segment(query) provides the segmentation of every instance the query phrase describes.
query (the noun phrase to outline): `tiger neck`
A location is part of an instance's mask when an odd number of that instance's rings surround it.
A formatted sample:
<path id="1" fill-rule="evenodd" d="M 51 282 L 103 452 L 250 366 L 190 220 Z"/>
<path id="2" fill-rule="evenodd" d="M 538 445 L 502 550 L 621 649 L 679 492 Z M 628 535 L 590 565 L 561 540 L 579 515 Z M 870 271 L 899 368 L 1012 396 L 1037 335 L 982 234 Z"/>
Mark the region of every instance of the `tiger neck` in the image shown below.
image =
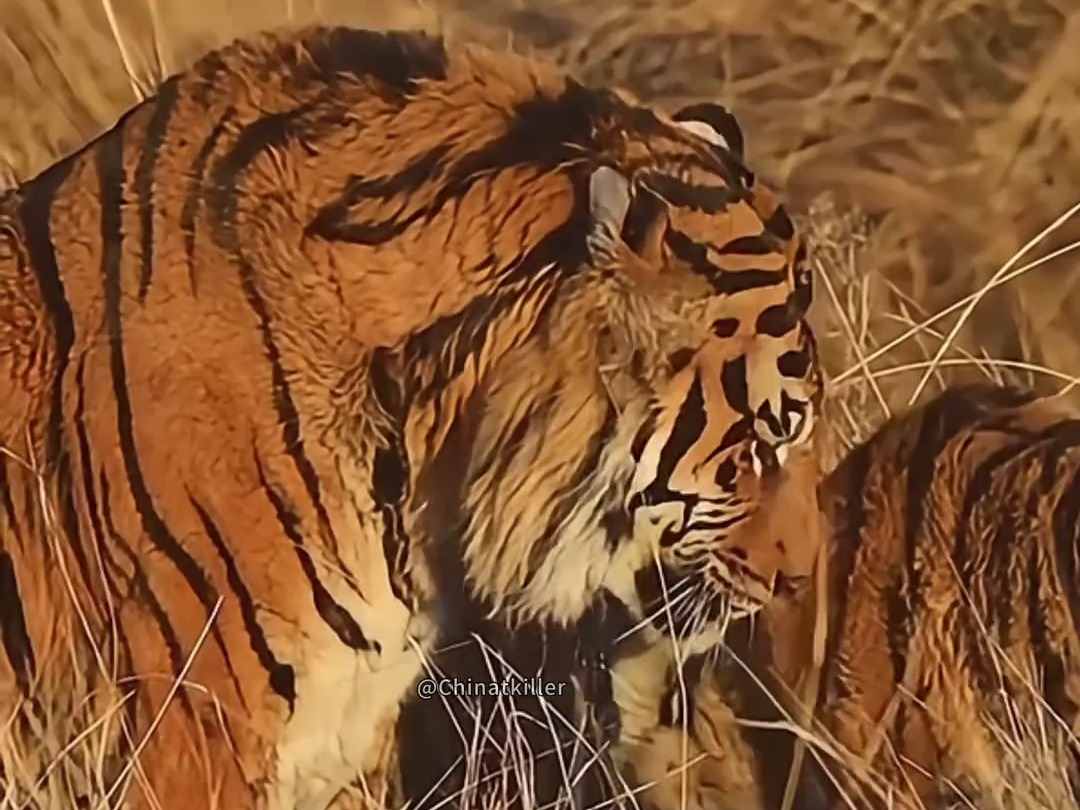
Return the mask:
<path id="1" fill-rule="evenodd" d="M 477 599 L 512 618 L 539 619 L 571 625 L 584 613 L 604 582 L 633 582 L 633 571 L 650 560 L 651 551 L 633 544 L 624 504 L 633 466 L 628 448 L 644 416 L 642 405 L 617 413 L 606 398 L 588 395 L 567 384 L 544 389 L 545 380 L 522 378 L 519 392 L 512 386 L 462 405 L 459 419 L 429 463 L 416 462 L 406 519 L 409 535 L 422 542 L 431 577 L 429 597 L 434 603 L 453 590 L 462 599 Z M 498 406 L 503 399 L 529 401 L 532 405 L 504 416 Z M 422 407 L 410 414 L 414 424 L 424 424 L 431 414 Z"/>

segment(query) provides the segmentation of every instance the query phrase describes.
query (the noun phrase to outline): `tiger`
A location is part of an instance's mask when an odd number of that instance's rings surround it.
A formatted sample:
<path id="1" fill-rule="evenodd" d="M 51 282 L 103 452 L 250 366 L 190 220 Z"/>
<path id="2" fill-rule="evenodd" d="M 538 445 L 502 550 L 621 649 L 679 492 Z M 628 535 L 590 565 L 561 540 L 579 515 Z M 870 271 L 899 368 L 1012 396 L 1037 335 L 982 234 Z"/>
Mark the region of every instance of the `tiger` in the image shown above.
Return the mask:
<path id="1" fill-rule="evenodd" d="M 380 807 L 391 793 L 395 719 L 453 616 L 452 595 L 462 591 L 508 622 L 573 626 L 601 591 L 632 593 L 636 572 L 658 560 L 697 589 L 701 615 L 755 614 L 772 599 L 778 577 L 805 577 L 810 550 L 759 545 L 743 526 L 768 505 L 767 477 L 813 435 L 822 384 L 807 314 L 812 288 L 805 250 L 778 198 L 757 184 L 738 149 L 738 129 L 722 105 L 699 104 L 667 114 L 579 82 L 544 60 L 419 32 L 316 26 L 250 35 L 201 57 L 93 140 L 4 196 L 0 213 L 0 639 L 0 709 L 11 719 L 0 762 L 17 799 L 63 789 L 67 806 L 104 798 L 131 808 L 199 805 L 269 810 Z"/>
<path id="2" fill-rule="evenodd" d="M 825 564 L 821 587 L 778 596 L 758 615 L 760 639 L 749 665 L 776 700 L 772 720 L 792 721 L 804 694 L 813 713 L 807 752 L 792 784 L 794 810 L 901 808 L 1062 808 L 1079 806 L 1076 736 L 1080 726 L 1080 618 L 1076 583 L 1080 466 L 1080 411 L 1063 399 L 989 381 L 952 385 L 922 404 L 889 418 L 821 480 L 819 493 Z M 686 783 L 695 807 L 778 808 L 793 763 L 794 739 L 790 727 L 756 740 L 734 720 L 739 694 L 726 667 L 689 681 L 693 699 L 682 718 L 650 721 L 648 743 L 634 751 L 637 762 L 655 765 L 665 759 L 665 780 L 644 794 L 643 806 L 659 810 L 679 807 L 681 738 L 667 732 L 683 723 L 690 728 Z M 815 690 L 803 691 L 815 656 L 812 645 L 820 609 L 826 629 Z M 653 666 L 654 682 L 641 691 L 656 701 L 673 690 L 674 672 Z M 742 803 L 728 799 L 750 783 L 759 789 Z"/>
<path id="3" fill-rule="evenodd" d="M 732 643 L 728 628 L 740 630 L 732 604 L 722 622 L 710 621 L 709 609 L 725 607 L 709 600 L 697 581 L 684 581 L 660 559 L 635 573 L 632 598 L 619 598 L 606 589 L 569 635 L 534 624 L 507 626 L 466 606 L 451 624 L 454 636 L 442 639 L 446 652 L 435 656 L 432 665 L 447 681 L 486 683 L 499 677 L 560 685 L 558 695 L 547 699 L 508 695 L 452 695 L 448 701 L 411 700 L 399 722 L 396 750 L 403 788 L 393 805 L 423 808 L 485 805 L 472 791 L 491 788 L 499 807 L 514 806 L 510 798 L 519 790 L 528 797 L 528 806 L 604 806 L 629 800 L 648 803 L 657 792 L 668 802 L 675 782 L 660 777 L 682 755 L 677 689 L 690 683 L 691 704 L 714 707 L 723 715 L 691 709 L 692 715 L 709 718 L 702 749 L 690 744 L 689 756 L 718 756 L 733 769 L 689 797 L 689 805 L 747 810 L 762 807 L 761 774 L 731 714 L 733 687 L 716 683 L 730 670 L 717 666 L 714 655 L 722 641 Z M 816 488 L 821 476 L 818 446 L 811 441 L 776 446 L 776 462 L 754 476 L 733 478 L 737 485 L 757 488 L 741 496 L 757 508 L 743 523 L 759 553 L 802 554 L 799 564 L 779 573 L 774 589 L 787 593 L 804 587 L 820 540 Z M 709 105 L 716 126 L 742 159 L 746 136 L 730 113 Z M 779 201 L 769 187 L 756 182 L 753 204 L 769 228 Z M 775 231 L 792 257 L 804 249 L 795 230 Z M 521 765 L 505 752 L 516 749 L 534 752 L 524 785 Z M 578 774 L 572 796 L 566 792 L 563 770 Z M 743 445 L 743 466 L 760 464 Z M 599 693 L 590 688 L 590 676 L 605 680 Z M 486 739 L 484 751 L 476 751 L 476 734 Z M 601 665 L 604 672 L 589 672 L 589 665 Z M 444 740 L 435 752 L 431 739 Z"/>

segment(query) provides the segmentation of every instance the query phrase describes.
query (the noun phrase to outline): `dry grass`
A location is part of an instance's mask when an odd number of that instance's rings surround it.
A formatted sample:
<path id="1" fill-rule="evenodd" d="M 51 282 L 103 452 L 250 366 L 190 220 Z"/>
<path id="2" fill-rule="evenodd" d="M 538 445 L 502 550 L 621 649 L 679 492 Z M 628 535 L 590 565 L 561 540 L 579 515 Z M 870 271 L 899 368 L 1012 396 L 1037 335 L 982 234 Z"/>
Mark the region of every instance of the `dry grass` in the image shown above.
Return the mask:
<path id="1" fill-rule="evenodd" d="M 1080 298 L 1076 292 L 1080 215 L 1062 217 L 1080 202 L 1080 7 L 1075 0 L 532 0 L 414 2 L 398 0 L 0 0 L 0 180 L 25 179 L 96 133 L 161 80 L 210 47 L 258 28 L 316 20 L 379 26 L 425 26 L 500 45 L 548 50 L 589 81 L 620 84 L 664 106 L 707 97 L 727 102 L 745 123 L 752 163 L 765 178 L 782 185 L 815 240 L 820 271 L 815 315 L 832 381 L 833 453 L 866 434 L 883 416 L 944 381 L 987 373 L 1067 395 L 1080 371 Z M 1036 764 L 1046 746 L 1020 744 Z M 1052 232 L 1031 246 L 1030 240 L 1061 217 Z"/>

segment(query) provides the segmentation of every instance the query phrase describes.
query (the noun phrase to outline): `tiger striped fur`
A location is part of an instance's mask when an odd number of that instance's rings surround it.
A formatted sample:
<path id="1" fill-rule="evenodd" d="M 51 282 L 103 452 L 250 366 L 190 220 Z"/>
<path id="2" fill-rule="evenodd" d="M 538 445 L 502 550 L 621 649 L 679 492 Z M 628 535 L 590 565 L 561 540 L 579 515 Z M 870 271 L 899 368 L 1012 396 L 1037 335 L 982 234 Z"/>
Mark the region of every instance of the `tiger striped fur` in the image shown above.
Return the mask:
<path id="1" fill-rule="evenodd" d="M 732 715 L 733 690 L 714 681 L 731 671 L 716 664 L 715 655 L 734 610 L 720 622 L 707 621 L 709 602 L 661 562 L 636 571 L 632 600 L 619 599 L 606 590 L 587 619 L 574 626 L 572 637 L 541 626 L 508 628 L 466 608 L 451 624 L 456 634 L 445 639 L 447 651 L 434 659 L 434 668 L 459 682 L 488 682 L 494 677 L 541 677 L 546 683 L 575 684 L 575 694 L 561 693 L 557 699 L 463 696 L 437 701 L 412 700 L 399 725 L 398 754 L 402 760 L 405 789 L 400 801 L 418 809 L 484 805 L 477 793 L 497 793 L 500 807 L 507 806 L 510 794 L 529 797 L 526 805 L 591 807 L 629 801 L 627 790 L 637 785 L 636 802 L 676 801 L 670 791 L 683 789 L 680 780 L 660 777 L 682 756 L 720 758 L 729 771 L 712 777 L 687 796 L 688 805 L 753 810 L 764 802 L 759 772 Z M 783 465 L 770 465 L 761 474 L 732 476 L 735 485 L 752 488 L 742 496 L 756 511 L 742 524 L 755 550 L 803 554 L 796 568 L 808 572 L 820 542 L 816 487 L 820 477 L 817 452 L 810 442 L 793 446 Z M 690 695 L 693 719 L 707 723 L 683 752 L 679 702 L 679 680 Z M 601 695 L 590 691 L 588 666 L 573 666 L 575 651 L 579 660 L 611 663 Z M 768 224 L 778 201 L 765 187 L 757 185 L 753 204 Z M 506 751 L 537 752 L 525 785 L 519 785 L 522 768 Z M 714 119 L 717 128 L 741 148 L 744 138 L 736 123 Z M 776 232 L 793 257 L 802 249 L 794 232 Z M 784 578 L 776 585 L 783 593 L 806 586 L 805 577 Z M 743 445 L 742 468 L 755 469 L 750 445 Z M 563 768 L 581 775 L 568 795 Z M 476 751 L 475 736 L 483 731 L 484 751 Z M 605 700 L 615 717 L 604 716 Z M 658 786 L 642 791 L 641 786 L 655 781 Z M 436 753 L 431 739 L 442 739 Z"/>
<path id="2" fill-rule="evenodd" d="M 867 769 L 871 782 L 856 780 L 826 757 L 831 777 L 818 777 L 827 787 L 834 779 L 857 806 L 1019 808 L 1076 806 L 1075 738 L 1080 700 L 1080 584 L 1077 579 L 1080 449 L 1080 413 L 1063 401 L 988 383 L 957 386 L 885 424 L 846 457 L 823 485 L 821 500 L 830 527 L 827 599 L 829 622 L 817 716 L 825 733 Z M 793 684 L 796 680 L 795 638 L 805 638 L 809 617 L 773 621 L 778 670 Z"/>
<path id="3" fill-rule="evenodd" d="M 665 115 L 573 81 L 546 63 L 417 34 L 318 27 L 239 40 L 173 77 L 100 137 L 7 195 L 0 209 L 0 545 L 0 709 L 13 720 L 3 759 L 7 784 L 62 784 L 85 799 L 133 774 L 128 807 L 210 806 L 290 810 L 354 806 L 344 792 L 359 780 L 366 792 L 359 806 L 380 806 L 388 794 L 396 713 L 446 626 L 444 592 L 462 588 L 506 621 L 576 622 L 602 588 L 627 595 L 653 558 L 695 587 L 703 617 L 755 612 L 770 599 L 777 576 L 806 576 L 806 550 L 762 547 L 742 527 L 757 510 L 765 477 L 812 434 L 819 383 L 812 336 L 803 319 L 811 292 L 802 250 L 781 206 L 755 183 L 730 140 L 731 117 L 714 104 Z M 56 768 L 52 757 L 83 729 L 97 729 L 107 740 Z"/>

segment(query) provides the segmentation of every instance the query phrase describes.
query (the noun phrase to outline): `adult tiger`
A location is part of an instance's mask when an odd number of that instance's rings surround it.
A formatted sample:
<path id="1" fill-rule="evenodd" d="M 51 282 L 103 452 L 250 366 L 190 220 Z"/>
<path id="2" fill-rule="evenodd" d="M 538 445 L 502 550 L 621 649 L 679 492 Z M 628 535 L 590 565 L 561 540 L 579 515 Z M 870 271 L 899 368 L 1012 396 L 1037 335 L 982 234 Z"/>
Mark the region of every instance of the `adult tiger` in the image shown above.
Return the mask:
<path id="1" fill-rule="evenodd" d="M 659 555 L 677 576 L 693 575 L 714 599 L 751 612 L 769 599 L 776 573 L 805 574 L 803 549 L 757 548 L 739 525 L 759 508 L 755 473 L 778 466 L 784 445 L 810 436 L 819 385 L 811 336 L 803 320 L 811 289 L 799 250 L 774 237 L 792 229 L 781 207 L 761 195 L 724 135 L 731 118 L 710 105 L 671 118 L 570 80 L 548 64 L 419 35 L 319 27 L 237 41 L 175 76 L 99 138 L 24 185 L 5 201 L 0 225 L 2 470 L 3 711 L 18 714 L 23 759 L 4 766 L 33 782 L 57 771 L 42 740 L 91 711 L 112 718 L 107 682 L 128 693 L 122 726 L 86 771 L 111 781 L 134 750 L 140 807 L 207 791 L 221 806 L 319 810 L 360 774 L 379 801 L 395 713 L 443 624 L 441 589 L 462 584 L 507 620 L 575 621 L 601 588 L 631 590 L 634 572 Z"/>
<path id="2" fill-rule="evenodd" d="M 1076 581 L 1080 555 L 1080 412 L 1062 401 L 988 383 L 955 386 L 922 405 L 890 419 L 846 456 L 821 484 L 820 499 L 828 530 L 825 649 L 815 712 L 813 755 L 807 757 L 793 808 L 1055 808 L 1076 806 L 1078 709 L 1080 697 L 1080 595 Z M 700 807 L 778 807 L 778 791 L 737 804 L 724 801 L 750 772 L 759 788 L 783 787 L 791 753 L 791 734 L 774 732 L 758 737 L 757 746 L 732 722 L 732 695 L 721 678 L 691 683 L 691 693 L 712 695 L 689 708 L 690 753 L 702 754 L 687 771 L 691 796 L 721 792 L 721 800 L 701 802 Z M 810 646 L 818 606 L 812 590 L 793 599 L 777 598 L 761 615 L 770 637 L 772 670 L 799 695 L 813 655 Z M 683 718 L 651 725 L 648 744 L 631 750 L 635 763 L 683 762 L 672 734 Z M 681 785 L 677 772 L 647 794 L 651 808 L 675 808 Z M 646 692 L 657 698 L 672 689 L 671 673 Z M 723 745 L 710 745 L 704 729 L 726 729 Z"/>

